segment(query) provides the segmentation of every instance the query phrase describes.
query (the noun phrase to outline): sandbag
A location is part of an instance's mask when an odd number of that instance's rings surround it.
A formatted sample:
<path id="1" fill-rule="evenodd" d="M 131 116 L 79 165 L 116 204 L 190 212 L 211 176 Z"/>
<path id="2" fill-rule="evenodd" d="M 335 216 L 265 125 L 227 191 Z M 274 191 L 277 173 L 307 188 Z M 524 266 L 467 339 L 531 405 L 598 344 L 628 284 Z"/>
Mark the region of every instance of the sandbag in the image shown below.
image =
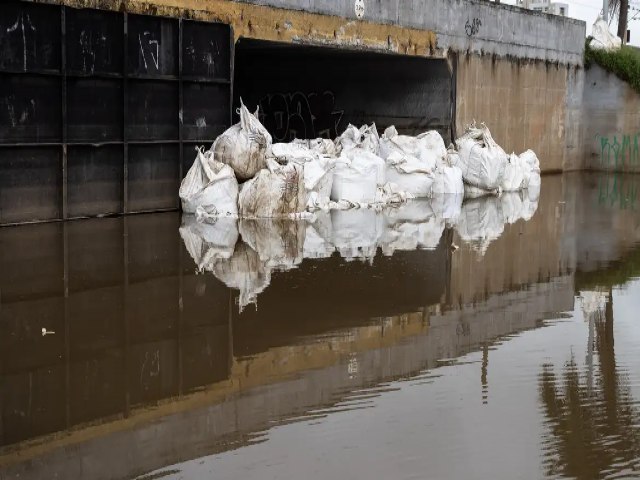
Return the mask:
<path id="1" fill-rule="evenodd" d="M 303 167 L 296 163 L 290 163 L 286 165 L 281 165 L 269 158 L 266 168 L 259 171 L 254 178 L 244 183 L 241 188 L 239 195 L 239 214 L 245 218 L 278 218 L 289 217 L 293 214 L 305 211 L 307 199 L 304 183 Z"/>
<path id="2" fill-rule="evenodd" d="M 534 187 L 540 187 L 541 183 L 541 176 L 540 163 L 538 158 L 534 152 L 530 149 L 519 155 L 522 162 L 526 165 L 528 165 L 529 174 L 527 183 L 525 188 Z"/>
<path id="3" fill-rule="evenodd" d="M 459 165 L 462 171 L 463 179 L 466 184 L 486 190 L 492 190 L 497 189 L 501 186 L 504 175 L 508 157 L 502 148 L 492 139 L 489 129 L 482 123 L 479 129 L 473 125 L 468 127 L 464 135 L 456 140 L 456 144 L 460 159 Z"/>
<path id="4" fill-rule="evenodd" d="M 384 160 L 375 154 L 365 149 L 358 147 L 353 148 L 347 148 L 342 151 L 342 156 L 350 160 L 354 164 L 361 166 L 371 165 L 375 167 L 376 171 L 376 182 L 377 186 L 382 187 L 386 183 L 385 174 L 386 166 Z"/>
<path id="5" fill-rule="evenodd" d="M 375 123 L 371 125 L 364 125 L 359 129 L 350 123 L 343 133 L 334 141 L 335 147 L 335 153 L 338 155 L 342 154 L 345 150 L 350 149 L 355 147 L 359 147 L 378 156 L 380 145 L 380 138 L 378 135 Z"/>
<path id="6" fill-rule="evenodd" d="M 437 131 L 432 131 L 425 132 L 415 137 L 403 135 L 399 135 L 395 127 L 391 126 L 385 130 L 384 134 L 380 139 L 380 155 L 386 162 L 392 154 L 399 155 L 408 159 L 409 163 L 414 163 L 414 158 L 424 171 L 432 171 L 435 167 L 437 162 L 444 160 L 447 152 L 444 141 Z"/>
<path id="7" fill-rule="evenodd" d="M 336 147 L 333 141 L 329 139 L 320 138 L 305 140 L 307 139 L 294 139 L 292 143 L 299 145 L 305 146 L 311 150 L 322 155 L 328 155 L 333 157 L 337 156 Z"/>
<path id="8" fill-rule="evenodd" d="M 238 212 L 237 206 L 238 198 L 238 183 L 233 171 L 229 166 L 215 160 L 211 151 L 204 152 L 202 147 L 197 148 L 196 160 L 181 183 L 178 194 L 181 199 L 183 213 L 194 213 L 198 210 L 200 217 L 205 216 L 215 217 L 220 216 L 236 216 Z"/>
<path id="9" fill-rule="evenodd" d="M 286 163 L 291 162 L 304 163 L 319 159 L 320 154 L 308 148 L 307 146 L 296 143 L 274 143 L 271 147 L 270 156 L 274 157 L 280 163 Z"/>
<path id="10" fill-rule="evenodd" d="M 589 46 L 594 49 L 598 49 L 611 51 L 620 49 L 622 44 L 621 39 L 610 32 L 608 25 L 601 16 L 598 16 L 592 27 L 592 38 Z"/>
<path id="11" fill-rule="evenodd" d="M 362 204 L 374 203 L 376 199 L 377 187 L 378 168 L 376 164 L 361 161 L 357 155 L 353 161 L 346 157 L 341 157 L 336 160 L 330 197 L 332 201 L 338 202 L 344 200 L 356 204 L 364 203 Z"/>
<path id="12" fill-rule="evenodd" d="M 303 163 L 303 170 L 305 190 L 308 195 L 307 208 L 312 211 L 318 208 L 324 209 L 328 208 L 334 179 L 334 172 L 336 160 L 327 156 L 322 156 L 316 160 L 309 162 Z"/>
<path id="13" fill-rule="evenodd" d="M 462 171 L 458 165 L 460 160 L 457 152 L 450 148 L 447 152 L 445 159 L 437 162 L 434 174 L 434 179 L 431 190 L 431 196 L 447 194 L 462 195 L 464 192 L 464 187 L 462 175 Z"/>
<path id="14" fill-rule="evenodd" d="M 258 119 L 256 115 L 251 114 L 245 106 L 241 103 L 240 112 L 240 122 L 228 129 L 217 138 L 211 148 L 217 161 L 227 164 L 232 168 L 239 179 L 250 179 L 260 170 L 266 167 L 266 152 L 271 148 L 272 140 L 271 136 Z"/>
<path id="15" fill-rule="evenodd" d="M 432 170 L 425 166 L 416 158 L 410 155 L 404 155 L 398 151 L 394 151 L 386 158 L 385 181 L 396 184 L 399 189 L 409 194 L 415 198 L 420 198 L 429 197 L 434 179 Z"/>
<path id="16" fill-rule="evenodd" d="M 528 185 L 530 173 L 529 165 L 523 161 L 520 157 L 514 154 L 511 154 L 505 168 L 505 170 L 501 186 L 501 189 L 506 192 L 516 192 L 524 189 Z"/>

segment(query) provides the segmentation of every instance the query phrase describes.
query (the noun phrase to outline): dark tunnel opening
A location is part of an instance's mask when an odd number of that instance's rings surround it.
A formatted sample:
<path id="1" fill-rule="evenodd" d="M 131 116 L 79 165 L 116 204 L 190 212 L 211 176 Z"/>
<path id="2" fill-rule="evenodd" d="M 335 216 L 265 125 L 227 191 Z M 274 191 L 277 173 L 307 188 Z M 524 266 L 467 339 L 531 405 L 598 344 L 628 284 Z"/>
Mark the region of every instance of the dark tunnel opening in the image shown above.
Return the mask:
<path id="1" fill-rule="evenodd" d="M 374 122 L 381 134 L 389 125 L 395 125 L 400 134 L 416 135 L 427 130 L 437 130 L 447 142 L 451 140 L 454 114 L 454 78 L 445 59 L 422 58 L 391 54 L 240 39 L 235 46 L 234 110 L 240 106 L 240 98 L 252 112 L 259 106 L 261 121 L 271 133 L 274 142 L 287 142 L 297 138 L 334 138 L 343 132 L 349 123 L 359 126 Z"/>

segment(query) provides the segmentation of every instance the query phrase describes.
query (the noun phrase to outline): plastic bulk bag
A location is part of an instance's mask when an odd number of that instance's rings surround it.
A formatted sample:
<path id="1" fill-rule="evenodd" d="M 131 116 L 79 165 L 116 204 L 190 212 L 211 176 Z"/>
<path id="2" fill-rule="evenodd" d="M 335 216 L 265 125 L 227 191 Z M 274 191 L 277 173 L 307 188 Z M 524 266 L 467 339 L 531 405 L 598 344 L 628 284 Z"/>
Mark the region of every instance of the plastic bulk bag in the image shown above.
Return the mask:
<path id="1" fill-rule="evenodd" d="M 430 195 L 434 178 L 432 170 L 424 166 L 419 160 L 412 156 L 408 155 L 404 155 L 394 150 L 386 159 L 385 181 L 396 184 L 399 189 L 409 194 L 415 198 L 424 198 Z"/>
<path id="2" fill-rule="evenodd" d="M 589 45 L 592 49 L 612 50 L 616 50 L 620 49 L 622 44 L 621 39 L 610 32 L 608 25 L 601 16 L 598 16 L 592 27 L 592 39 Z"/>
<path id="3" fill-rule="evenodd" d="M 350 123 L 345 130 L 335 141 L 335 152 L 339 155 L 346 150 L 351 148 L 358 147 L 371 153 L 378 155 L 380 146 L 380 139 L 377 132 L 377 129 L 375 123 L 371 125 L 364 125 L 359 129 Z"/>
<path id="4" fill-rule="evenodd" d="M 455 228 L 462 241 L 470 244 L 472 248 L 484 255 L 490 244 L 501 236 L 504 230 L 504 222 L 499 198 L 494 196 L 489 196 L 467 201 L 465 201 L 462 207 L 460 215 L 456 223 Z"/>
<path id="5" fill-rule="evenodd" d="M 219 261 L 214 264 L 212 270 L 213 274 L 227 286 L 239 290 L 239 307 L 240 313 L 248 305 L 252 303 L 256 304 L 258 295 L 267 288 L 271 280 L 271 269 L 266 266 L 260 259 L 257 253 L 243 242 L 239 242 L 231 258 Z"/>
<path id="6" fill-rule="evenodd" d="M 502 148 L 492 139 L 489 129 L 482 123 L 479 129 L 473 125 L 467 128 L 466 133 L 455 141 L 460 159 L 459 165 L 462 171 L 464 182 L 472 186 L 487 190 L 497 189 L 501 186 L 504 175 L 508 157 Z"/>
<path id="7" fill-rule="evenodd" d="M 377 186 L 382 187 L 386 182 L 385 172 L 386 168 L 384 160 L 375 154 L 369 151 L 359 147 L 355 148 L 349 148 L 342 151 L 342 156 L 348 159 L 354 164 L 362 166 L 371 165 L 375 167 L 376 171 L 376 182 Z"/>
<path id="8" fill-rule="evenodd" d="M 239 220 L 239 229 L 242 240 L 257 253 L 262 263 L 269 269 L 285 271 L 296 267 L 303 260 L 303 250 L 305 238 L 306 222 L 302 220 L 278 219 L 243 219 Z"/>
<path id="9" fill-rule="evenodd" d="M 323 156 L 316 160 L 304 163 L 303 167 L 304 183 L 306 191 L 308 195 L 307 209 L 314 210 L 319 208 L 324 209 L 328 208 L 333 184 L 336 160 L 330 157 Z"/>
<path id="10" fill-rule="evenodd" d="M 336 147 L 333 141 L 329 139 L 319 138 L 306 140 L 304 139 L 294 139 L 292 143 L 304 146 L 317 153 L 322 155 L 326 155 L 334 157 L 337 156 Z"/>
<path id="11" fill-rule="evenodd" d="M 377 187 L 378 168 L 375 164 L 361 161 L 358 156 L 352 161 L 345 157 L 341 157 L 336 160 L 330 197 L 332 201 L 338 202 L 343 200 L 355 204 L 365 204 L 374 203 L 376 199 Z"/>
<path id="12" fill-rule="evenodd" d="M 376 254 L 379 240 L 382 234 L 383 228 L 383 216 L 373 210 L 367 209 L 352 209 L 348 210 L 331 210 L 332 237 L 332 242 L 341 256 L 345 259 L 349 261 L 356 259 L 372 261 Z"/>
<path id="13" fill-rule="evenodd" d="M 521 154 L 519 157 L 524 164 L 528 166 L 529 175 L 527 183 L 526 188 L 533 186 L 539 187 L 541 184 L 540 167 L 540 163 L 538 158 L 534 152 L 529 149 Z"/>
<path id="14" fill-rule="evenodd" d="M 258 119 L 256 115 L 251 114 L 241 102 L 240 113 L 240 122 L 228 129 L 217 138 L 211 148 L 217 161 L 227 164 L 232 168 L 239 179 L 250 179 L 260 170 L 266 167 L 266 155 L 272 144 L 271 136 Z"/>
<path id="15" fill-rule="evenodd" d="M 282 166 L 270 158 L 267 162 L 268 168 L 260 170 L 255 177 L 242 185 L 239 195 L 239 214 L 245 218 L 277 218 L 288 217 L 293 214 L 305 211 L 307 200 L 304 184 L 303 168 L 300 164 L 292 163 Z"/>
<path id="16" fill-rule="evenodd" d="M 305 234 L 303 252 L 303 257 L 316 259 L 321 258 L 327 258 L 331 256 L 336 249 L 331 240 L 332 236 L 332 231 L 331 214 L 328 212 L 318 212 L 312 222 L 308 220 Z"/>
<path id="17" fill-rule="evenodd" d="M 238 234 L 237 219 L 228 217 L 215 218 L 213 223 L 206 223 L 198 222 L 194 216 L 190 215 L 182 215 L 182 223 L 179 232 L 187 250 L 194 261 L 199 271 L 207 270 L 211 271 L 213 263 L 220 259 L 230 258 L 233 254 L 238 238 Z"/>
<path id="18" fill-rule="evenodd" d="M 501 186 L 501 189 L 506 192 L 516 192 L 524 189 L 528 185 L 530 172 L 529 165 L 518 156 L 514 154 L 511 154 L 505 168 L 505 172 Z"/>
<path id="19" fill-rule="evenodd" d="M 447 152 L 444 141 L 437 131 L 432 131 L 425 132 L 415 137 L 403 135 L 398 135 L 396 128 L 392 126 L 386 129 L 380 140 L 380 155 L 384 160 L 388 160 L 391 155 L 395 153 L 404 156 L 417 160 L 421 167 L 427 171 L 432 171 L 435 167 L 437 162 L 444 160 Z"/>
<path id="20" fill-rule="evenodd" d="M 431 191 L 431 195 L 438 195 L 447 194 L 462 195 L 464 192 L 464 187 L 462 175 L 462 170 L 458 167 L 459 160 L 459 154 L 453 150 L 449 148 L 445 160 L 437 162 L 434 174 L 434 179 Z"/>
<path id="21" fill-rule="evenodd" d="M 316 152 L 303 145 L 292 143 L 276 143 L 271 146 L 270 156 L 274 157 L 281 163 L 295 162 L 300 163 L 304 163 L 319 159 L 319 154 Z"/>
<path id="22" fill-rule="evenodd" d="M 199 209 L 201 215 L 210 216 L 237 216 L 238 184 L 233 171 L 229 166 L 214 160 L 212 152 L 205 152 L 201 147 L 196 149 L 197 153 L 196 160 L 181 183 L 178 194 L 181 199 L 183 213 L 194 213 Z"/>

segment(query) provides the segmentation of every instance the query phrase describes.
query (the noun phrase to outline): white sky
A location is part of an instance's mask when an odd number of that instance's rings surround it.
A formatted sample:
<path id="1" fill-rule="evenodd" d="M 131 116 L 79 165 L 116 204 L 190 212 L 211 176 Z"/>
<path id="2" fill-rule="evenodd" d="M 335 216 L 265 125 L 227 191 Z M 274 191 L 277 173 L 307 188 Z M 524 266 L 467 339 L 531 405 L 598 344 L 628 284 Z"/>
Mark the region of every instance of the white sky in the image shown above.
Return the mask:
<path id="1" fill-rule="evenodd" d="M 575 18 L 585 21 L 587 25 L 586 30 L 587 35 L 591 35 L 591 29 L 592 25 L 602 9 L 603 0 L 580 0 L 576 1 L 570 0 L 554 0 L 569 4 L 569 16 Z M 629 10 L 629 28 L 631 31 L 631 45 L 640 46 L 640 13 L 631 9 Z M 640 0 L 630 0 L 631 8 L 636 8 L 640 10 Z M 615 35 L 617 32 L 617 18 L 610 25 L 610 29 Z M 504 3 L 515 4 L 515 0 L 503 0 Z M 630 19 L 635 15 L 639 16 L 634 20 Z"/>

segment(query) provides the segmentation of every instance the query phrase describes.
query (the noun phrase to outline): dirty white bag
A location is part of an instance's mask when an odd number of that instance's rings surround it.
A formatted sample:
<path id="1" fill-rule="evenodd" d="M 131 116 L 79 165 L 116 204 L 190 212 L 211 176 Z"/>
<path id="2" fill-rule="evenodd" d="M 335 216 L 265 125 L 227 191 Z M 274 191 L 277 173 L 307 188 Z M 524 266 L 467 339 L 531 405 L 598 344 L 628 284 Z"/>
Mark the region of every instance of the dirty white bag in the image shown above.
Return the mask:
<path id="1" fill-rule="evenodd" d="M 393 125 L 385 130 L 384 134 L 380 139 L 380 156 L 387 161 L 392 154 L 409 157 L 416 160 L 420 164 L 422 169 L 432 171 L 435 167 L 437 162 L 444 160 L 447 152 L 444 141 L 437 131 L 427 131 L 415 137 L 398 134 Z"/>
<path id="2" fill-rule="evenodd" d="M 307 146 L 296 143 L 274 143 L 271 147 L 271 156 L 276 158 L 279 163 L 297 162 L 303 164 L 318 159 L 320 155 L 316 152 L 308 148 Z"/>
<path id="3" fill-rule="evenodd" d="M 508 157 L 504 151 L 493 139 L 487 126 L 482 124 L 478 129 L 473 125 L 468 127 L 464 135 L 456 140 L 456 144 L 460 159 L 459 165 L 462 171 L 464 183 L 486 190 L 494 190 L 501 186 L 504 175 Z"/>
<path id="4" fill-rule="evenodd" d="M 238 184 L 233 171 L 228 165 L 215 161 L 211 151 L 204 152 L 201 147 L 196 149 L 197 153 L 196 160 L 181 183 L 179 193 L 182 203 L 182 210 L 186 213 L 195 213 L 198 209 L 204 216 L 237 216 Z"/>
<path id="5" fill-rule="evenodd" d="M 373 165 L 376 170 L 376 183 L 378 187 L 382 187 L 386 183 L 385 174 L 386 166 L 384 160 L 375 154 L 365 149 L 358 147 L 354 148 L 347 148 L 342 151 L 342 156 L 350 160 L 354 164 L 360 166 Z"/>
<path id="6" fill-rule="evenodd" d="M 589 45 L 592 49 L 611 50 L 617 50 L 621 48 L 621 39 L 610 32 L 608 25 L 601 16 L 598 16 L 592 27 L 592 39 Z"/>
<path id="7" fill-rule="evenodd" d="M 320 138 L 305 140 L 307 139 L 294 139 L 292 143 L 299 145 L 305 146 L 311 150 L 322 155 L 328 155 L 333 157 L 337 156 L 336 147 L 333 141 L 329 139 Z"/>
<path id="8" fill-rule="evenodd" d="M 258 253 L 256 252 L 243 242 L 239 242 L 231 258 L 218 261 L 213 266 L 212 270 L 213 274 L 227 286 L 239 290 L 239 309 L 241 313 L 247 305 L 252 303 L 257 304 L 258 295 L 269 286 L 271 278 L 271 269 L 266 266 L 260 259 Z"/>
<path id="9" fill-rule="evenodd" d="M 506 165 L 501 187 L 504 192 L 516 192 L 524 189 L 528 185 L 530 173 L 530 166 L 518 156 L 512 153 L 509 157 L 508 161 Z"/>
<path id="10" fill-rule="evenodd" d="M 335 246 L 341 257 L 349 261 L 358 259 L 372 261 L 376 254 L 379 240 L 382 234 L 383 228 L 383 215 L 371 209 L 351 209 L 349 210 L 331 210 L 332 237 L 332 242 Z"/>
<path id="11" fill-rule="evenodd" d="M 451 148 L 447 152 L 445 159 L 436 163 L 436 167 L 434 173 L 434 180 L 431 191 L 431 195 L 438 195 L 447 194 L 462 195 L 464 192 L 464 187 L 462 175 L 462 171 L 458 165 L 460 160 L 457 152 Z"/>
<path id="12" fill-rule="evenodd" d="M 326 209 L 330 200 L 334 177 L 334 172 L 336 161 L 333 157 L 322 156 L 316 160 L 304 163 L 303 167 L 304 183 L 306 191 L 308 195 L 307 208 L 311 211 L 319 208 Z"/>
<path id="13" fill-rule="evenodd" d="M 538 158 L 534 152 L 530 149 L 522 153 L 520 156 L 519 156 L 523 163 L 528 166 L 529 173 L 526 188 L 533 187 L 539 187 L 541 183 L 541 176 L 540 163 Z"/>
<path id="14" fill-rule="evenodd" d="M 232 168 L 239 179 L 250 179 L 261 169 L 266 167 L 266 155 L 272 144 L 272 137 L 258 119 L 256 115 L 251 114 L 241 102 L 240 113 L 240 122 L 228 129 L 217 138 L 211 148 L 217 161 L 227 164 Z"/>
<path id="15" fill-rule="evenodd" d="M 182 218 L 182 224 L 179 231 L 186 248 L 196 265 L 199 271 L 212 270 L 212 265 L 219 259 L 230 258 L 233 254 L 238 238 L 237 218 L 228 217 L 214 218 L 212 222 L 198 222 L 194 216 L 184 214 Z"/>
<path id="16" fill-rule="evenodd" d="M 432 170 L 427 167 L 416 158 L 410 155 L 404 155 L 397 151 L 393 151 L 386 159 L 385 181 L 396 184 L 400 190 L 404 191 L 415 198 L 420 198 L 429 197 L 434 179 Z"/>
<path id="17" fill-rule="evenodd" d="M 297 213 L 304 212 L 306 207 L 307 199 L 304 183 L 303 167 L 295 162 L 284 165 L 280 165 L 272 159 L 267 159 L 267 168 L 260 170 L 253 178 L 242 185 L 239 195 L 239 214 L 245 218 L 278 218 L 289 217 Z"/>
<path id="18" fill-rule="evenodd" d="M 334 141 L 336 154 L 340 155 L 344 150 L 358 147 L 371 153 L 378 155 L 380 146 L 380 139 L 374 122 L 372 125 L 364 125 L 359 129 L 350 123 L 343 133 Z"/>
<path id="19" fill-rule="evenodd" d="M 330 197 L 332 201 L 338 202 L 344 200 L 354 204 L 365 204 L 374 203 L 376 199 L 377 188 L 378 168 L 376 164 L 360 160 L 360 157 L 356 156 L 353 161 L 346 157 L 342 156 L 336 160 Z"/>
<path id="20" fill-rule="evenodd" d="M 239 231 L 244 242 L 257 252 L 261 262 L 270 269 L 284 271 L 294 268 L 302 262 L 305 237 L 306 224 L 305 220 L 277 219 L 248 219 L 240 218 L 239 223 Z"/>

